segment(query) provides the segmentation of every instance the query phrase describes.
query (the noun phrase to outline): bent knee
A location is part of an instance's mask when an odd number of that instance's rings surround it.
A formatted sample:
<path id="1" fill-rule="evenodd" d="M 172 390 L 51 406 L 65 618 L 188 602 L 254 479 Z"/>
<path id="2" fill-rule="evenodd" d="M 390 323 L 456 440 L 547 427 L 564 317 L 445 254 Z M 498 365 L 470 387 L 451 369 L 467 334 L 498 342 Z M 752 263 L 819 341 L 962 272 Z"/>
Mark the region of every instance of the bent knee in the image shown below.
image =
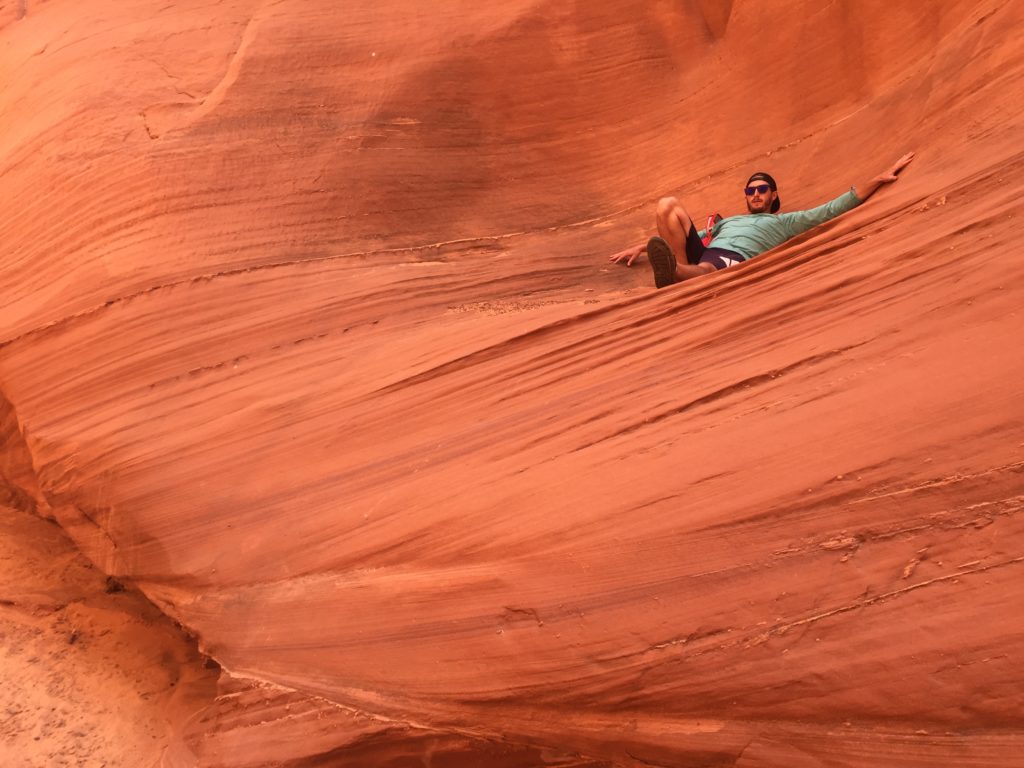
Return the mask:
<path id="1" fill-rule="evenodd" d="M 676 207 L 681 207 L 678 198 L 674 197 L 664 197 L 659 199 L 657 206 L 657 212 L 659 216 L 668 216 Z"/>
<path id="2" fill-rule="evenodd" d="M 664 197 L 658 200 L 657 209 L 657 213 L 658 217 L 665 218 L 675 215 L 681 219 L 690 219 L 689 215 L 685 208 L 677 197 Z"/>

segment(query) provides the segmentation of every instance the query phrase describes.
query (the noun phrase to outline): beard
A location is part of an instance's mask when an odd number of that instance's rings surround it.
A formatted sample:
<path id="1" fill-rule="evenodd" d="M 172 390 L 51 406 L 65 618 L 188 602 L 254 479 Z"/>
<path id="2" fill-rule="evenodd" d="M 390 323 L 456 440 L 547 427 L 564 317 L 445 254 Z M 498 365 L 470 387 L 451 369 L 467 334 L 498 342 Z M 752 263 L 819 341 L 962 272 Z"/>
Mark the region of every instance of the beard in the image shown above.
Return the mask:
<path id="1" fill-rule="evenodd" d="M 746 204 L 749 213 L 766 213 L 770 212 L 772 202 L 770 198 L 765 198 L 757 203 L 753 203 L 750 199 L 746 200 Z"/>

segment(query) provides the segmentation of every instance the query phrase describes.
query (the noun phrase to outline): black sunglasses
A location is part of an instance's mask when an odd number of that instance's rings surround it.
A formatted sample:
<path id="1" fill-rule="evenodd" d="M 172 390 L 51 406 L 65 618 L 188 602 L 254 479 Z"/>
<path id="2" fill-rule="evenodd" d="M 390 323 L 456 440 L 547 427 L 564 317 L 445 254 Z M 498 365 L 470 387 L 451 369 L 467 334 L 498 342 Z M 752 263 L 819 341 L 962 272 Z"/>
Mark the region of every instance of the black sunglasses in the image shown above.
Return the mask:
<path id="1" fill-rule="evenodd" d="M 766 184 L 761 184 L 754 186 L 749 186 L 745 187 L 744 191 L 746 196 L 751 196 L 755 194 L 755 192 L 761 194 L 766 194 L 770 189 L 770 185 Z"/>

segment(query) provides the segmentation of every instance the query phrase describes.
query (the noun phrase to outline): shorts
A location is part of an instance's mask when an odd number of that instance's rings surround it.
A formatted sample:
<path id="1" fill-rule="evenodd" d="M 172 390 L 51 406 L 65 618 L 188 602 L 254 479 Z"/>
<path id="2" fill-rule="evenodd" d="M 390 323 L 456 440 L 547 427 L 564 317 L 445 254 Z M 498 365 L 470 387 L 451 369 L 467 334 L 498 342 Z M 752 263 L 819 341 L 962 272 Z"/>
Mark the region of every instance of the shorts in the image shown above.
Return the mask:
<path id="1" fill-rule="evenodd" d="M 686 243 L 686 254 L 688 263 L 695 265 L 701 263 L 711 264 L 717 270 L 724 269 L 735 264 L 745 261 L 741 254 L 727 249 L 711 247 L 706 247 L 696 233 L 696 227 L 691 223 L 690 231 Z"/>
<path id="2" fill-rule="evenodd" d="M 724 269 L 735 264 L 745 261 L 742 255 L 730 250 L 721 248 L 709 247 L 704 252 L 700 258 L 700 263 L 708 263 L 715 267 L 716 270 Z"/>

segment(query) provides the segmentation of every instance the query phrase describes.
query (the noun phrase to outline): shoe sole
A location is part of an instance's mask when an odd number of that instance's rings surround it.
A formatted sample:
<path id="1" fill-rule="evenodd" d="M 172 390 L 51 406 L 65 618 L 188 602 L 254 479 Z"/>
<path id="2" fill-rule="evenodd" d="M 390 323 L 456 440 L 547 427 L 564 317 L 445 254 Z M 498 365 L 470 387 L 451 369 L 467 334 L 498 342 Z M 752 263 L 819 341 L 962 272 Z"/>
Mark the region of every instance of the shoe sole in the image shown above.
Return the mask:
<path id="1" fill-rule="evenodd" d="M 676 260 L 667 242 L 658 236 L 650 239 L 647 245 L 647 253 L 654 275 L 656 288 L 660 288 L 676 283 L 675 271 L 676 267 Z"/>

